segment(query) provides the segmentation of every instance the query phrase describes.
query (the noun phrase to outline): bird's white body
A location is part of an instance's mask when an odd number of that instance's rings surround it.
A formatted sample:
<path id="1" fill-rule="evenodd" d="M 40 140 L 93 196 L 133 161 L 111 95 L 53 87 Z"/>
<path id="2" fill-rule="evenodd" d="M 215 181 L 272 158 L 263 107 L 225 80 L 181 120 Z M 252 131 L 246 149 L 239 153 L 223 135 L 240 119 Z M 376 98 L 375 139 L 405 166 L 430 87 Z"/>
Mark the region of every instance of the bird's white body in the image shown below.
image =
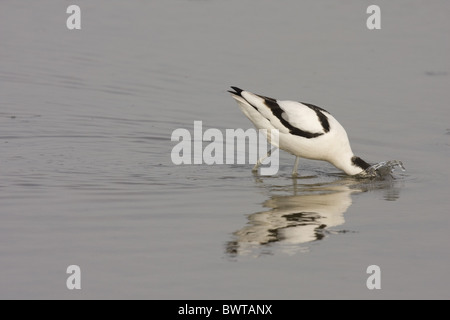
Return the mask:
<path id="1" fill-rule="evenodd" d="M 329 162 L 349 175 L 355 175 L 361 172 L 369 166 L 366 162 L 359 158 L 354 156 L 345 130 L 339 122 L 327 111 L 314 105 L 291 101 L 281 101 L 271 98 L 254 94 L 232 86 L 235 92 L 230 91 L 242 111 L 257 129 L 267 129 L 269 133 L 271 129 L 277 129 L 279 133 L 279 148 L 298 157 Z"/>

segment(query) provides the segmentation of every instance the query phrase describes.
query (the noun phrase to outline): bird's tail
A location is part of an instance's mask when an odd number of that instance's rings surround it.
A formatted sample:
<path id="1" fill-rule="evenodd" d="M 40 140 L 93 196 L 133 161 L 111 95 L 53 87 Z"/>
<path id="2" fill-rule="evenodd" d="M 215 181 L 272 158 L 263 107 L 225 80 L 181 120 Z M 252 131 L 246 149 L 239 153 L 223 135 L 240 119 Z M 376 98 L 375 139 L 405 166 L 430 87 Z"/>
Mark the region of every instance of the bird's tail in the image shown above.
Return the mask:
<path id="1" fill-rule="evenodd" d="M 245 91 L 237 87 L 233 86 L 230 87 L 235 91 L 228 90 L 228 92 L 232 94 L 237 96 L 241 96 L 242 91 Z"/>

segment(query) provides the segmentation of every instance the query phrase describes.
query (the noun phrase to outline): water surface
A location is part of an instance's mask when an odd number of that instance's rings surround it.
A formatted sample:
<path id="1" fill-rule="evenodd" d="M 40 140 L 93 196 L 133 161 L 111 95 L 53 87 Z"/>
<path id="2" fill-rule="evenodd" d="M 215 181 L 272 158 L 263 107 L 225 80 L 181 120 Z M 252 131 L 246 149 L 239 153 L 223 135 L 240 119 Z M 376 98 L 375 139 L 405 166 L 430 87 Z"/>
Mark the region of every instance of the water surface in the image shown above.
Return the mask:
<path id="1" fill-rule="evenodd" d="M 448 1 L 419 1 L 379 2 L 382 12 L 382 30 L 369 31 L 365 25 L 368 2 L 352 1 L 331 5 L 325 1 L 288 1 L 280 5 L 271 1 L 129 1 L 125 4 L 102 1 L 78 1 L 82 11 L 82 30 L 69 32 L 65 25 L 67 4 L 49 0 L 33 3 L 4 0 L 0 5 L 0 298 L 9 298 L 290 299 L 326 298 L 450 298 L 449 214 L 450 90 Z M 329 110 L 347 129 L 355 154 L 372 163 L 396 159 L 403 161 L 407 172 L 397 171 L 393 180 L 371 181 L 349 178 L 327 163 L 302 160 L 297 180 L 290 175 L 295 157 L 281 153 L 279 173 L 272 177 L 253 176 L 250 165 L 207 165 L 175 166 L 171 161 L 171 133 L 178 128 L 193 130 L 194 121 L 203 121 L 204 129 L 250 128 L 250 124 L 227 92 L 230 84 L 277 98 L 310 102 Z M 66 266 L 79 264 L 82 274 L 82 290 L 70 292 L 66 287 Z M 367 266 L 376 264 L 382 269 L 382 290 L 367 290 Z"/>

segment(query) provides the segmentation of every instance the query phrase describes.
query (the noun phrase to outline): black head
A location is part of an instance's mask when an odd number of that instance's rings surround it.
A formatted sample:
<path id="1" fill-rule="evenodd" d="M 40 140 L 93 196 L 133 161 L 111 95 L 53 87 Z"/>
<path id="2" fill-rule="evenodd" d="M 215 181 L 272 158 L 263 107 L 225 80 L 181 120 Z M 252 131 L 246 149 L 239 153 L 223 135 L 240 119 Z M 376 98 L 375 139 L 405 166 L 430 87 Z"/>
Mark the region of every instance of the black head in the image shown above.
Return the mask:
<path id="1" fill-rule="evenodd" d="M 351 159 L 353 165 L 358 167 L 364 170 L 365 170 L 370 167 L 370 164 L 369 164 L 359 157 L 355 156 L 354 155 Z"/>

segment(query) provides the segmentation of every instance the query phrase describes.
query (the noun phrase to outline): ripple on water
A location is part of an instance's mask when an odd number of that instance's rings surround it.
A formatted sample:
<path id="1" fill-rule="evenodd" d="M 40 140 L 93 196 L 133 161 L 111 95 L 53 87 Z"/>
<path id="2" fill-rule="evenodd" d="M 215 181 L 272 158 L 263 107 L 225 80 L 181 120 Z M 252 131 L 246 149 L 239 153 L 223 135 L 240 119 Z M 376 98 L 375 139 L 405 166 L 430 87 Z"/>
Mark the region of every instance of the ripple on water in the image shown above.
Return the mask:
<path id="1" fill-rule="evenodd" d="M 390 161 L 385 161 L 377 163 L 371 166 L 358 175 L 358 177 L 367 178 L 384 179 L 392 177 L 392 174 L 398 166 L 402 171 L 406 171 L 406 170 L 402 162 L 403 161 L 395 160 L 388 160 Z"/>

